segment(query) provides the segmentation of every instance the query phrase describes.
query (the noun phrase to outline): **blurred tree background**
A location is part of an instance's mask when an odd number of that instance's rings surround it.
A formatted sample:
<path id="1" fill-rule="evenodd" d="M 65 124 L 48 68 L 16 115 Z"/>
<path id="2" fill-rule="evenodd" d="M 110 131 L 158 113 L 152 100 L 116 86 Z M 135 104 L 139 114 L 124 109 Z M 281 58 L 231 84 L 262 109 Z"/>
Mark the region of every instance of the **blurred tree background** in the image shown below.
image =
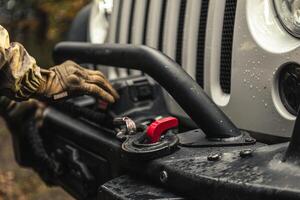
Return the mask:
<path id="1" fill-rule="evenodd" d="M 37 58 L 38 64 L 46 67 L 52 65 L 51 55 L 52 49 L 56 43 L 66 38 L 70 24 L 78 11 L 91 0 L 0 0 L 0 24 L 6 28 L 10 34 L 12 41 L 16 41 L 22 43 L 33 57 Z"/>
<path id="2" fill-rule="evenodd" d="M 6 28 L 10 34 L 11 41 L 16 41 L 22 43 L 31 55 L 36 58 L 38 64 L 43 67 L 48 67 L 53 64 L 51 56 L 54 45 L 58 42 L 65 39 L 70 25 L 77 12 L 84 6 L 90 2 L 90 0 L 0 0 L 0 24 Z M 60 200 L 73 199 L 59 188 L 50 189 L 44 184 L 35 173 L 30 170 L 20 168 L 16 163 L 13 156 L 12 143 L 9 133 L 5 126 L 4 122 L 0 119 L 0 200 L 53 200 L 51 199 Z"/>

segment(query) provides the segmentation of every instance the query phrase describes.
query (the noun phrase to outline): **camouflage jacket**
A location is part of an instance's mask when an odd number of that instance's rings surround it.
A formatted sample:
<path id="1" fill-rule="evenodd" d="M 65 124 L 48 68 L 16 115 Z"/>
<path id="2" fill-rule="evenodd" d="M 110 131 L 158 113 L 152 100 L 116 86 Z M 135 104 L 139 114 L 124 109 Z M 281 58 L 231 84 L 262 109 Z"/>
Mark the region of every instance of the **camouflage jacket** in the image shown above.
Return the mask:
<path id="1" fill-rule="evenodd" d="M 10 39 L 7 30 L 0 25 L 0 95 L 4 95 L 16 100 L 27 100 L 37 91 L 40 86 L 42 81 L 44 81 L 41 74 L 40 69 L 37 65 L 35 59 L 29 55 L 25 48 L 20 44 L 16 42 L 10 43 Z"/>

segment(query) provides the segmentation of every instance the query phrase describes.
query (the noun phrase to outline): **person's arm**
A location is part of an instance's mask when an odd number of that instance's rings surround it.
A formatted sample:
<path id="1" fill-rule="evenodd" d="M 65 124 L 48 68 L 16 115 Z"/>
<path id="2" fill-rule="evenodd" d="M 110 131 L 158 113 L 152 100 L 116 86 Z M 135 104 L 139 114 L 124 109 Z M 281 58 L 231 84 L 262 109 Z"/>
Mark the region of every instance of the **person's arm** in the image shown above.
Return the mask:
<path id="1" fill-rule="evenodd" d="M 30 98 L 36 98 L 41 100 L 52 101 L 79 95 L 88 94 L 105 100 L 112 104 L 118 97 L 118 95 L 109 82 L 101 72 L 90 70 L 83 68 L 71 61 L 67 61 L 57 66 L 52 67 L 48 70 L 40 68 L 36 63 L 35 59 L 29 55 L 25 48 L 18 42 L 10 43 L 9 34 L 0 24 L 0 95 L 3 95 L 18 101 L 26 100 Z"/>

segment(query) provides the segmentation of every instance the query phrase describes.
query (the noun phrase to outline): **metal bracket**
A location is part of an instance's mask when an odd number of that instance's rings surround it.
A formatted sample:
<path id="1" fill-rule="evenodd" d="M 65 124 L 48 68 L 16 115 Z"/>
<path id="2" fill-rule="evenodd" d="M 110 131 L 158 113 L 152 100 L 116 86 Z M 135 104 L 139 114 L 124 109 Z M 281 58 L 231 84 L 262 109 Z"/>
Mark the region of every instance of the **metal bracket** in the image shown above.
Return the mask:
<path id="1" fill-rule="evenodd" d="M 145 160 L 149 160 L 168 155 L 172 153 L 177 149 L 177 145 L 179 141 L 178 137 L 171 131 L 168 131 L 161 139 L 159 142 L 153 143 L 147 143 L 147 137 L 145 132 L 140 132 L 134 135 L 128 135 L 126 140 L 124 141 L 122 145 L 122 149 L 124 153 L 124 155 L 128 156 L 130 159 Z"/>
<path id="2" fill-rule="evenodd" d="M 252 145 L 256 143 L 256 140 L 249 135 L 249 133 L 242 131 L 241 135 L 237 136 L 238 137 L 226 138 L 207 138 L 206 136 L 201 129 L 197 129 L 183 133 L 177 135 L 179 139 L 179 144 L 180 146 L 189 147 L 216 147 L 233 146 Z"/>

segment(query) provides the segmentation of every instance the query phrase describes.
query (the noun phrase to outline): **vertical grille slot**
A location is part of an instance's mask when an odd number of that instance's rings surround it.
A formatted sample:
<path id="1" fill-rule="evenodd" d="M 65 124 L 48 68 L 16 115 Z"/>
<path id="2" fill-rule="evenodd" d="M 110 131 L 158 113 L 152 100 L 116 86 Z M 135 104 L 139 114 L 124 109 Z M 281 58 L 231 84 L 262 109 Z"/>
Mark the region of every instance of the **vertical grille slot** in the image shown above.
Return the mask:
<path id="1" fill-rule="evenodd" d="M 136 4 L 135 0 L 132 0 L 131 9 L 129 21 L 129 25 L 128 38 L 128 43 L 132 43 L 132 39 L 133 25 L 133 19 L 135 7 L 135 2 Z"/>
<path id="2" fill-rule="evenodd" d="M 129 27 L 130 24 L 132 11 L 131 10 L 133 2 L 133 0 L 122 0 L 119 2 L 122 2 L 121 8 L 120 19 L 120 27 L 119 38 L 118 42 L 121 44 L 125 44 L 128 43 L 128 39 L 130 34 L 131 27 Z M 129 70 L 121 68 L 118 68 L 117 70 L 119 78 L 126 77 L 127 77 L 129 73 L 128 74 Z"/>
<path id="3" fill-rule="evenodd" d="M 144 44 L 145 46 L 146 42 L 147 32 L 148 20 L 149 14 L 150 0 L 146 0 L 145 14 L 144 23 L 143 38 L 142 44 Z"/>
<path id="4" fill-rule="evenodd" d="M 117 43 L 121 42 L 119 41 L 120 37 L 120 31 L 121 19 L 122 13 L 123 1 L 120 1 L 118 2 L 119 4 L 117 16 L 117 23 L 116 27 L 115 42 Z"/>
<path id="5" fill-rule="evenodd" d="M 187 0 L 181 0 L 179 15 L 178 25 L 177 34 L 177 38 L 176 55 L 176 61 L 180 66 L 182 63 L 182 54 L 183 40 L 184 28 L 185 18 L 186 8 Z"/>
<path id="6" fill-rule="evenodd" d="M 132 43 L 133 26 L 133 19 L 135 8 L 135 2 L 136 4 L 135 0 L 132 0 L 131 5 L 130 12 L 128 28 L 128 36 L 127 43 L 130 43 L 128 44 Z M 131 70 L 127 69 L 127 75 L 132 75 L 133 70 Z"/>
<path id="7" fill-rule="evenodd" d="M 236 8 L 237 0 L 226 0 L 224 16 L 223 25 L 222 35 L 221 50 L 220 71 L 220 84 L 223 92 L 228 94 L 230 93 L 231 81 L 231 71 L 232 53 L 232 49 L 233 37 L 234 27 Z"/>
<path id="8" fill-rule="evenodd" d="M 198 36 L 197 47 L 197 52 L 196 71 L 196 80 L 198 84 L 202 87 L 204 86 L 204 61 L 205 43 L 207 18 L 208 12 L 209 0 L 202 0 L 201 9 L 201 13 L 200 15 Z"/>
<path id="9" fill-rule="evenodd" d="M 167 0 L 163 0 L 163 2 L 161 12 L 160 26 L 159 29 L 159 37 L 158 50 L 162 51 L 163 43 L 163 37 L 165 22 L 166 12 Z"/>

